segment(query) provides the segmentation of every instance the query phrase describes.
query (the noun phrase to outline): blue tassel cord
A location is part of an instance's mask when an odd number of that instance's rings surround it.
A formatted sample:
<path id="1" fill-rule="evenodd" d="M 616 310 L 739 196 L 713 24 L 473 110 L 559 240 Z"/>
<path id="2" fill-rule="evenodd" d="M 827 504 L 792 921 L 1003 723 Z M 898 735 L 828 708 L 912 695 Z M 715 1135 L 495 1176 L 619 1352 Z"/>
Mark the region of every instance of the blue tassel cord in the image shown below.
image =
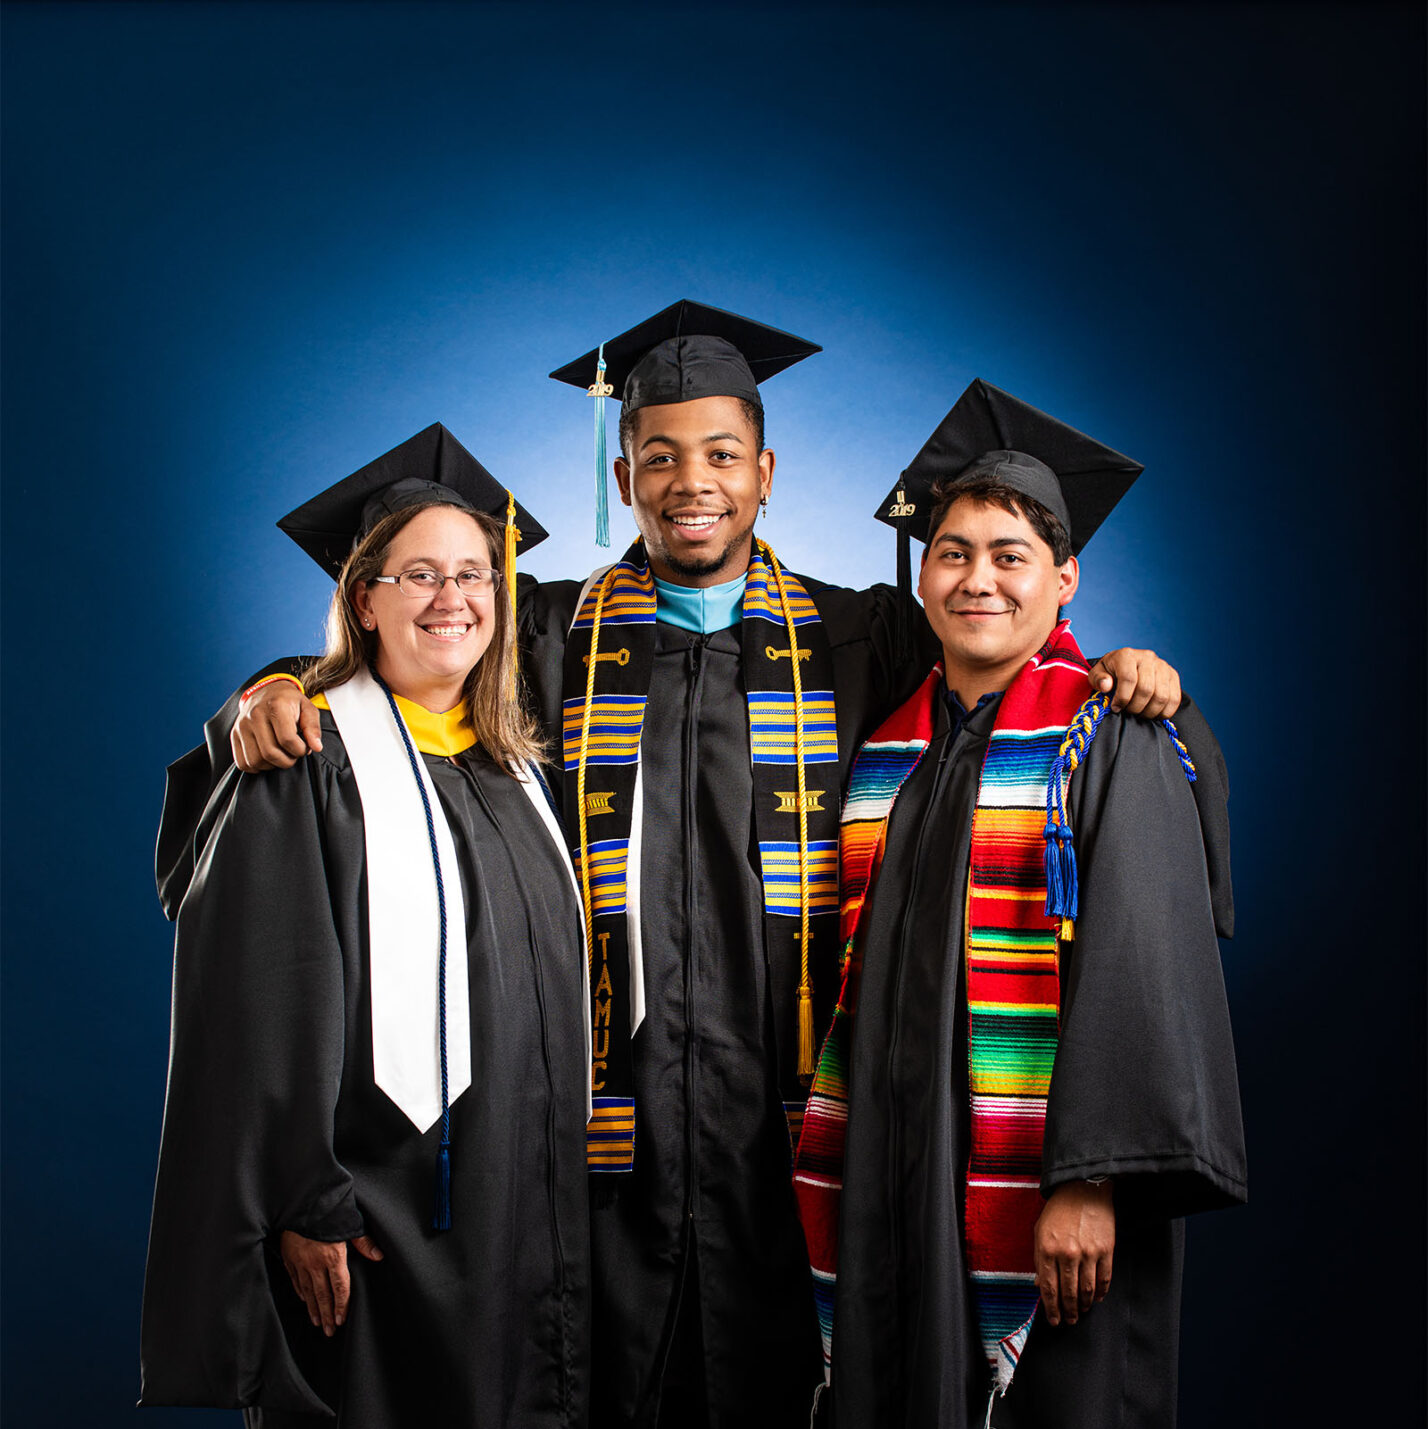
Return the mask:
<path id="1" fill-rule="evenodd" d="M 370 673 L 385 695 L 408 757 L 411 769 L 423 804 L 437 889 L 440 936 L 438 976 L 438 1008 L 441 1098 L 441 1135 L 435 1170 L 435 1202 L 432 1225 L 435 1230 L 448 1231 L 452 1224 L 450 1178 L 450 1121 L 446 1002 L 446 970 L 448 937 L 446 904 L 442 874 L 431 806 L 417 760 L 415 749 L 392 692 L 374 668 Z"/>
<path id="2" fill-rule="evenodd" d="M 1073 921 L 1077 914 L 1079 897 L 1078 874 L 1074 848 L 1074 837 L 1066 810 L 1065 798 L 1071 776 L 1082 761 L 1110 706 L 1110 694 L 1097 694 L 1090 697 L 1078 710 L 1051 765 L 1047 788 L 1047 820 L 1044 830 L 1047 895 L 1045 914 Z M 1169 718 L 1158 721 L 1167 732 L 1189 782 L 1196 782 L 1196 771 L 1188 750 Z"/>

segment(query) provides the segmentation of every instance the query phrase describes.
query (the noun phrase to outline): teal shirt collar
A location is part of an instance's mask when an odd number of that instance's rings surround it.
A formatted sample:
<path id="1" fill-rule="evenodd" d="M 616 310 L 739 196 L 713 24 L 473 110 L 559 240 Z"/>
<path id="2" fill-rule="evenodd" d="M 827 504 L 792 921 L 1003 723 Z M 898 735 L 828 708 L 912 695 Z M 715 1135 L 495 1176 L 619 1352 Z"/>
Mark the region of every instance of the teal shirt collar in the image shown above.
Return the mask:
<path id="1" fill-rule="evenodd" d="M 657 619 L 693 633 L 706 634 L 738 624 L 742 617 L 742 604 L 747 577 L 742 575 L 732 581 L 704 588 L 698 588 L 672 584 L 654 577 L 657 606 Z"/>

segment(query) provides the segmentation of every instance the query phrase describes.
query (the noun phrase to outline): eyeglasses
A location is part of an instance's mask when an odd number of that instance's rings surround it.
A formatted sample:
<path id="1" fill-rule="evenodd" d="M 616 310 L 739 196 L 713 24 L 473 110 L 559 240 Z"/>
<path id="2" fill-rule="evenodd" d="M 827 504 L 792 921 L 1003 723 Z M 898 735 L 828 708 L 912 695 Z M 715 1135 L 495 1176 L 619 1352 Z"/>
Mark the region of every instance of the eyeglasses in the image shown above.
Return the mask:
<path id="1" fill-rule="evenodd" d="M 455 582 L 461 594 L 470 597 L 488 595 L 500 586 L 502 575 L 500 571 L 490 568 L 467 568 L 454 575 L 445 575 L 429 568 L 414 568 L 395 575 L 379 575 L 370 578 L 371 583 L 387 583 L 396 585 L 403 594 L 410 597 L 433 597 L 442 590 L 448 581 Z"/>

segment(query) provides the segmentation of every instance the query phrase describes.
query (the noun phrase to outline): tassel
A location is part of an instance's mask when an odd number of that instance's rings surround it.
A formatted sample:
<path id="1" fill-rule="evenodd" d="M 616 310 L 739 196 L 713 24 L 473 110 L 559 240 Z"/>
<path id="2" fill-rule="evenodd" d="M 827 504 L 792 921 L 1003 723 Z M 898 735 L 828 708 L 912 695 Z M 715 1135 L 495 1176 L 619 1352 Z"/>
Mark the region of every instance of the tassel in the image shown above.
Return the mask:
<path id="1" fill-rule="evenodd" d="M 814 1074 L 813 1021 L 811 995 L 811 988 L 806 982 L 800 985 L 798 992 L 798 1077 L 806 1084 L 811 1082 Z"/>
<path id="2" fill-rule="evenodd" d="M 596 380 L 587 393 L 595 398 L 595 468 L 596 490 L 596 544 L 607 549 L 610 544 L 609 519 L 605 398 L 613 394 L 613 386 L 603 380 L 606 367 L 602 342 L 599 352 Z"/>
<path id="3" fill-rule="evenodd" d="M 1045 910 L 1046 916 L 1071 919 L 1077 915 L 1078 883 L 1074 847 L 1074 836 L 1069 826 L 1050 822 L 1045 827 L 1045 869 L 1047 888 Z"/>
<path id="4" fill-rule="evenodd" d="M 504 569 L 511 614 L 512 646 L 511 674 L 509 692 L 511 699 L 515 698 L 518 685 L 519 645 L 516 635 L 517 586 L 516 581 L 516 547 L 522 536 L 515 523 L 516 517 L 515 498 L 509 489 L 505 528 Z"/>
<path id="5" fill-rule="evenodd" d="M 1075 931 L 1074 919 L 1063 917 L 1060 926 L 1058 934 L 1059 941 L 1066 943 L 1074 941 Z"/>
<path id="6" fill-rule="evenodd" d="M 1069 826 L 1063 826 L 1059 849 L 1064 900 L 1061 915 L 1066 918 L 1074 919 L 1078 910 L 1078 879 L 1073 832 Z"/>
<path id="7" fill-rule="evenodd" d="M 440 1231 L 450 1230 L 452 1224 L 450 1182 L 450 1150 L 448 1142 L 443 1141 L 438 1152 L 436 1164 L 435 1199 L 435 1209 L 433 1219 L 433 1229 Z"/>
<path id="8" fill-rule="evenodd" d="M 1065 917 L 1066 913 L 1059 840 L 1060 834 L 1060 825 L 1049 821 L 1044 828 L 1045 847 L 1044 852 L 1044 868 L 1047 893 L 1044 912 L 1049 917 Z"/>
<path id="9" fill-rule="evenodd" d="M 898 666 L 902 669 L 911 663 L 913 656 L 913 633 L 918 612 L 912 592 L 910 550 L 910 537 L 905 525 L 899 525 L 897 532 L 897 587 L 898 593 L 895 638 L 895 654 Z"/>

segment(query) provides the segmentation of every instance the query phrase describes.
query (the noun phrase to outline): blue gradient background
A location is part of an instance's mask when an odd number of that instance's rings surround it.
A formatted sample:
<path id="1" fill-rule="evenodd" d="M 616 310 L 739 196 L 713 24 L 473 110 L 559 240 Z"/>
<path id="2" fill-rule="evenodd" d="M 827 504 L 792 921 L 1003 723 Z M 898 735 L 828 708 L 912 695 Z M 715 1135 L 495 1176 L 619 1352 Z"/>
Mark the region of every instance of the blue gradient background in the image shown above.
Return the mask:
<path id="1" fill-rule="evenodd" d="M 527 564 L 539 576 L 583 574 L 600 556 L 590 539 L 589 402 L 544 373 L 681 295 L 755 315 L 821 342 L 827 351 L 769 384 L 769 438 L 781 456 L 766 535 L 792 567 L 856 585 L 892 575 L 893 538 L 865 516 L 968 381 L 979 374 L 1144 460 L 1148 472 L 1090 547 L 1075 619 L 1087 649 L 1146 643 L 1171 656 L 1216 725 L 1232 767 L 1240 928 L 1226 955 L 1251 1145 L 1253 1206 L 1192 1225 L 1182 1375 L 1183 1424 L 1415 1422 L 1422 1410 L 1423 1258 L 1423 22 L 1416 7 L 1219 6 L 899 8 L 63 4 L 4 8 L 4 850 L 4 1415 L 17 1426 L 131 1424 L 143 1248 L 165 1073 L 170 934 L 152 893 L 151 854 L 163 773 L 231 687 L 274 655 L 315 648 L 328 587 L 271 523 L 307 495 L 439 418 L 558 532 Z M 237 1424 L 237 1416 L 170 1411 L 167 1425 Z"/>

